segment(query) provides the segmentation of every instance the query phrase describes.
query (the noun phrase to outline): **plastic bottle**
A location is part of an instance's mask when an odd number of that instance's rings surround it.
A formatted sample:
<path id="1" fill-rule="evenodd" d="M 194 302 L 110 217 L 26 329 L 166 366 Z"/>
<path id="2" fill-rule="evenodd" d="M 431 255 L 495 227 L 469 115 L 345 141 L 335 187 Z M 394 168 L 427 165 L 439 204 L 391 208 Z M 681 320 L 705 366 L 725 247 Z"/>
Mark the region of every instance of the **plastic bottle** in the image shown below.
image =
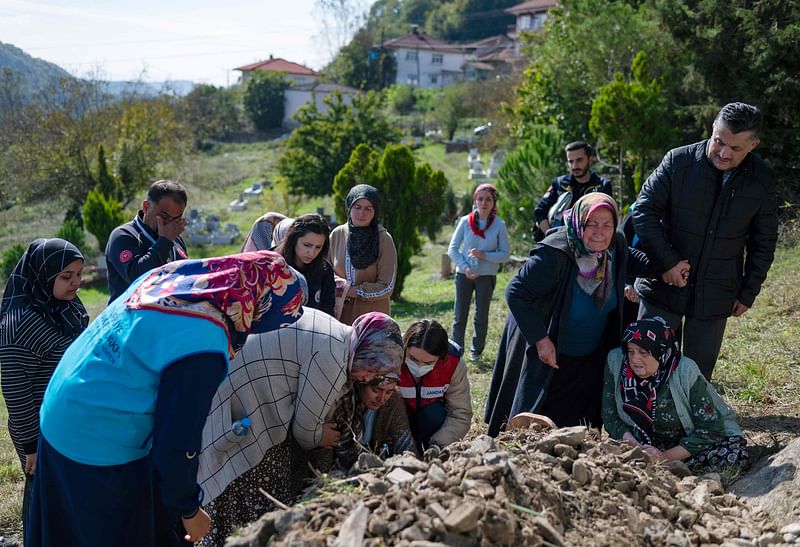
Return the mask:
<path id="1" fill-rule="evenodd" d="M 247 436 L 250 430 L 251 425 L 251 421 L 249 417 L 245 417 L 232 423 L 231 430 L 236 436 L 242 437 Z"/>

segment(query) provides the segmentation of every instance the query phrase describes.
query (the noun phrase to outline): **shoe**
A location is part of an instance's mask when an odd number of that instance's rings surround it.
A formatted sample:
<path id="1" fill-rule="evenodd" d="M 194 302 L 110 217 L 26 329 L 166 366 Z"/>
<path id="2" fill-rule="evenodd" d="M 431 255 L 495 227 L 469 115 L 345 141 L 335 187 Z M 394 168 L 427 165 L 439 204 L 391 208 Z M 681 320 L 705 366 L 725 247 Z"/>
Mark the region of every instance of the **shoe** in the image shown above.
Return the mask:
<path id="1" fill-rule="evenodd" d="M 469 357 L 469 361 L 474 362 L 480 359 L 480 353 L 470 352 Z"/>

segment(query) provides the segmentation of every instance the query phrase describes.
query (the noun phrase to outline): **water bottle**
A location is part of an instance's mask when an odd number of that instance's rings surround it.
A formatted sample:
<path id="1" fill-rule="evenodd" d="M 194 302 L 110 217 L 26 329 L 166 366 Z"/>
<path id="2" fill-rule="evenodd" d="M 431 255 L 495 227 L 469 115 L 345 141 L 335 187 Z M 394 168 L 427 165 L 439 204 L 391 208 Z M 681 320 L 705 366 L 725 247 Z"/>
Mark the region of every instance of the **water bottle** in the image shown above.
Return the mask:
<path id="1" fill-rule="evenodd" d="M 249 417 L 245 417 L 240 420 L 234 421 L 231 427 L 231 430 L 236 436 L 243 437 L 247 436 L 250 430 L 251 425 L 251 421 Z"/>

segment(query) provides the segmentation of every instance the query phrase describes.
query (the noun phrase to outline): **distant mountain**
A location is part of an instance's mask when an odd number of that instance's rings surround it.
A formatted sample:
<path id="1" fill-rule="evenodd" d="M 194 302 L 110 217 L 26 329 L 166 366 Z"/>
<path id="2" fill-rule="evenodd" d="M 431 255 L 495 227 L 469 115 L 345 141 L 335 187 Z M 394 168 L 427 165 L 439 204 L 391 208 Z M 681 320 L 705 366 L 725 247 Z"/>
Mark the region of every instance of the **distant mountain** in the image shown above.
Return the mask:
<path id="1" fill-rule="evenodd" d="M 72 75 L 54 63 L 33 57 L 13 45 L 0 42 L 0 81 L 5 80 L 4 70 L 10 70 L 14 78 L 19 78 L 19 93 L 23 101 L 29 100 L 39 92 L 59 85 L 63 79 L 75 79 Z M 194 82 L 183 80 L 174 80 L 162 82 L 139 82 L 113 81 L 105 82 L 106 91 L 113 96 L 119 97 L 135 95 L 142 97 L 154 97 L 162 93 L 180 96 L 188 94 L 194 86 Z"/>
<path id="2" fill-rule="evenodd" d="M 22 96 L 28 99 L 39 91 L 59 84 L 63 78 L 70 79 L 74 77 L 56 64 L 33 57 L 13 45 L 0 42 L 0 79 L 5 79 L 3 72 L 8 68 L 15 77 L 19 76 Z"/>

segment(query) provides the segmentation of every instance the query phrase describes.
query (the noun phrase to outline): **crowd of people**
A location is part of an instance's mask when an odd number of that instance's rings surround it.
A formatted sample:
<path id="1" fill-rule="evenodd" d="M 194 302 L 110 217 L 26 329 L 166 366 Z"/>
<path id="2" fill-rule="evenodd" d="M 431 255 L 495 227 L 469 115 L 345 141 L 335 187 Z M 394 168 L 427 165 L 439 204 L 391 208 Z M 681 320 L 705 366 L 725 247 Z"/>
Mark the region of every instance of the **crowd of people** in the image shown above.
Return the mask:
<path id="1" fill-rule="evenodd" d="M 255 221 L 238 255 L 191 260 L 182 237 L 187 192 L 178 182 L 164 180 L 153 183 L 135 218 L 112 232 L 107 248 L 109 304 L 91 323 L 77 293 L 85 259 L 74 245 L 58 238 L 33 240 L 6 283 L 0 313 L 0 379 L 9 414 L 9 432 L 26 478 L 22 514 L 25 546 L 176 545 L 221 545 L 232 530 L 297 497 L 313 469 L 347 471 L 365 450 L 383 457 L 408 452 L 429 460 L 466 435 L 473 424 L 472 395 L 464 354 L 465 332 L 474 292 L 474 327 L 469 356 L 475 360 L 485 351 L 490 304 L 500 265 L 509 258 L 509 231 L 497 213 L 498 191 L 485 183 L 474 190 L 472 211 L 458 220 L 448 250 L 456 271 L 451 335 L 434 319 L 419 319 L 402 332 L 390 312 L 398 262 L 393 238 L 381 224 L 380 191 L 364 183 L 352 187 L 346 198 L 347 221 L 332 230 L 318 213 L 291 218 L 271 211 Z M 710 382 L 728 317 L 744 314 L 753 304 L 771 264 L 777 237 L 776 201 L 771 171 L 752 152 L 758 144 L 761 113 L 751 105 L 731 102 L 717 114 L 710 139 L 669 151 L 642 187 L 624 232 L 610 185 L 592 170 L 593 150 L 583 141 L 565 147 L 569 173 L 554 180 L 535 210 L 538 243 L 504 290 L 508 311 L 483 416 L 490 436 L 498 435 L 516 414 L 539 413 L 560 427 L 585 424 L 648 453 L 653 461 L 681 460 L 698 472 L 749 464 L 747 444 L 732 412 Z"/>

